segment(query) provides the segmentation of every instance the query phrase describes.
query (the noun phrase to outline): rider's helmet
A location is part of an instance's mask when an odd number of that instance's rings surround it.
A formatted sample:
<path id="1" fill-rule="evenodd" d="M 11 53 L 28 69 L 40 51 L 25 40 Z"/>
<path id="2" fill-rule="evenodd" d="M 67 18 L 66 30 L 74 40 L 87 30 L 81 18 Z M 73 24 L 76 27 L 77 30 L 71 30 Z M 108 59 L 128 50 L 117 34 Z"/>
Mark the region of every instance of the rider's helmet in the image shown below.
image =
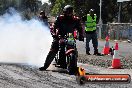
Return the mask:
<path id="1" fill-rule="evenodd" d="M 73 7 L 70 5 L 66 5 L 63 10 L 63 13 L 66 14 L 73 14 Z"/>

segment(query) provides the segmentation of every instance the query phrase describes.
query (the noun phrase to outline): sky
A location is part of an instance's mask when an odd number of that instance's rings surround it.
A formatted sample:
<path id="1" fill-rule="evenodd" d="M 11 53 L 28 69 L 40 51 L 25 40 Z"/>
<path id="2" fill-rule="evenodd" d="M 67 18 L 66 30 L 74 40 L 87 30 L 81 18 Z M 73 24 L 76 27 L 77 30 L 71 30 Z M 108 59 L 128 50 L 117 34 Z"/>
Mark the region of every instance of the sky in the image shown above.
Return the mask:
<path id="1" fill-rule="evenodd" d="M 117 0 L 117 2 L 120 2 L 129 1 L 131 0 Z"/>
<path id="2" fill-rule="evenodd" d="M 49 1 L 48 0 L 41 0 L 43 4 L 44 3 Z"/>

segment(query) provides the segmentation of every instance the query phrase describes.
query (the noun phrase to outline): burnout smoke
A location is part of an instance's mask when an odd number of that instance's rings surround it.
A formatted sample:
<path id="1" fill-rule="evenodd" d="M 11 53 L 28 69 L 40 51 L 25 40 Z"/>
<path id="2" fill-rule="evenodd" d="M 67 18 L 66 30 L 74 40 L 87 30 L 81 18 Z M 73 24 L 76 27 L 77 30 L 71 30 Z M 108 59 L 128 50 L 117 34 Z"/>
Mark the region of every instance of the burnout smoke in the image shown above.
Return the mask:
<path id="1" fill-rule="evenodd" d="M 36 19 L 32 19 L 28 21 L 23 21 L 20 15 L 16 11 L 12 10 L 11 9 L 10 14 L 7 13 L 2 16 L 0 16 L 0 63 L 25 63 L 31 65 L 39 66 L 43 66 L 45 59 L 50 49 L 51 44 L 52 40 L 49 29 Z"/>

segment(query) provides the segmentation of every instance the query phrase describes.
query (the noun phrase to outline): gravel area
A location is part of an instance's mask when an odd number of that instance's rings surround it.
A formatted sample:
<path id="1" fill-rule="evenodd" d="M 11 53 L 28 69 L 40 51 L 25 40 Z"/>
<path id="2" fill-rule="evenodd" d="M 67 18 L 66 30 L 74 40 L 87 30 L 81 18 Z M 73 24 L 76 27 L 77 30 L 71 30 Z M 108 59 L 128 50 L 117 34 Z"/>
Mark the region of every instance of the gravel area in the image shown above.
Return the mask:
<path id="1" fill-rule="evenodd" d="M 103 67 L 107 68 L 111 66 L 113 57 L 110 55 L 100 56 L 90 55 L 86 55 L 85 51 L 86 49 L 85 50 L 85 45 L 86 41 L 83 42 L 77 41 L 77 48 L 79 53 L 78 62 L 79 62 L 92 65 L 96 66 Z M 118 42 L 119 52 L 118 50 L 119 54 L 118 54 L 119 56 L 120 61 L 121 59 L 121 65 L 122 65 L 121 67 L 125 69 L 132 69 L 132 43 L 125 42 L 121 41 L 109 41 L 109 47 L 110 47 L 114 46 L 116 42 Z M 98 47 L 100 53 L 103 49 L 105 44 L 105 41 L 103 40 L 99 40 L 99 42 Z M 90 53 L 93 54 L 93 49 L 92 42 L 90 42 Z"/>
<path id="2" fill-rule="evenodd" d="M 88 64 L 95 66 L 103 67 L 107 68 L 111 66 L 112 62 L 112 58 L 114 57 L 106 55 L 104 56 L 97 56 L 93 55 L 79 54 L 78 61 L 78 62 Z M 121 56 L 120 57 L 121 63 L 121 67 L 125 69 L 132 69 L 132 57 L 130 56 L 126 57 L 128 58 Z"/>
<path id="3" fill-rule="evenodd" d="M 70 75 L 63 73 L 56 72 L 50 71 L 39 71 L 38 68 L 30 66 L 17 64 L 0 64 L 0 88 L 132 88 L 132 84 L 131 83 L 127 84 L 123 84 L 123 82 L 121 85 L 117 83 L 111 83 L 107 84 L 103 83 L 86 83 L 85 85 L 81 85 L 83 86 L 77 84 L 76 77 L 72 75 Z"/>

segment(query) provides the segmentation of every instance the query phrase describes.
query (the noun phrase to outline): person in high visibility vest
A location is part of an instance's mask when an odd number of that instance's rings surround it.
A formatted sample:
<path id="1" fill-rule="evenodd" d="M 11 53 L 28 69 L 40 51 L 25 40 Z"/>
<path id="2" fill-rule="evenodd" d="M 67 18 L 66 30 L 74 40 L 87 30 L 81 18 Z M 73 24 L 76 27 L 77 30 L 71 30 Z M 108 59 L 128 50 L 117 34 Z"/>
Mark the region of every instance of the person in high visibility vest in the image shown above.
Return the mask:
<path id="1" fill-rule="evenodd" d="M 86 40 L 86 54 L 88 55 L 92 55 L 90 54 L 90 50 L 89 43 L 91 39 L 92 41 L 92 42 L 94 49 L 94 55 L 100 55 L 98 56 L 102 55 L 98 52 L 98 42 L 96 30 L 96 21 L 97 17 L 95 13 L 94 15 L 94 10 L 92 9 L 90 9 L 89 14 L 86 15 L 88 16 L 83 17 L 83 19 L 81 20 L 85 21 L 85 26 Z"/>

